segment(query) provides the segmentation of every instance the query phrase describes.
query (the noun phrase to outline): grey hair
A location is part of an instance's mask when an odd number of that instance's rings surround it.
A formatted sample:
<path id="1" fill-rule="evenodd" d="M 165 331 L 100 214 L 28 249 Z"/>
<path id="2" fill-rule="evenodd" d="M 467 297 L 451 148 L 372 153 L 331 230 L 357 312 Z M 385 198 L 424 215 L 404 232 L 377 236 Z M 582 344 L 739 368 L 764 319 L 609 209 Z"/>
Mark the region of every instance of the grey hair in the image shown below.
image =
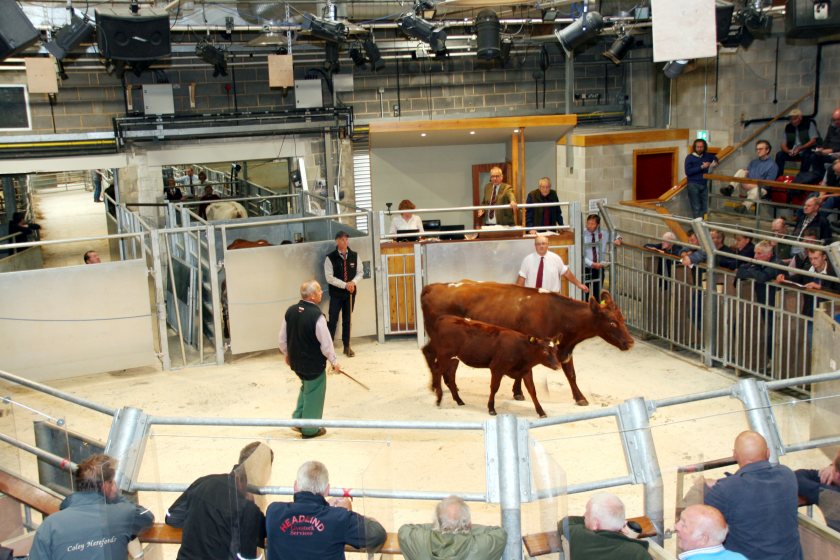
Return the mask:
<path id="1" fill-rule="evenodd" d="M 302 299 L 309 299 L 320 289 L 320 285 L 317 280 L 310 280 L 302 283 L 300 287 L 300 295 Z"/>
<path id="2" fill-rule="evenodd" d="M 471 529 L 471 516 L 469 508 L 465 501 L 457 496 L 453 495 L 444 499 L 436 505 L 435 516 L 433 523 L 433 529 L 442 533 L 457 534 L 468 534 Z"/>
<path id="3" fill-rule="evenodd" d="M 546 181 L 549 186 L 552 186 L 552 183 L 549 177 L 545 176 L 539 179 L 538 184 L 539 184 Z"/>
<path id="4" fill-rule="evenodd" d="M 670 242 L 677 241 L 677 237 L 673 232 L 669 231 L 668 231 L 663 234 L 662 239 L 662 240 Z"/>
<path id="5" fill-rule="evenodd" d="M 329 476 L 327 468 L 323 463 L 316 461 L 308 461 L 302 465 L 298 470 L 296 479 L 297 491 L 306 491 L 321 495 L 325 495 L 329 485 Z"/>
<path id="6" fill-rule="evenodd" d="M 771 243 L 767 240 L 763 240 L 756 244 L 753 251 L 756 253 L 769 254 L 773 252 L 773 247 Z"/>
<path id="7" fill-rule="evenodd" d="M 618 497 L 613 494 L 607 493 L 597 493 L 592 496 L 590 500 L 590 516 L 598 521 L 600 529 L 610 531 L 617 531 L 622 529 L 626 522 L 625 515 L 625 508 L 623 503 Z"/>

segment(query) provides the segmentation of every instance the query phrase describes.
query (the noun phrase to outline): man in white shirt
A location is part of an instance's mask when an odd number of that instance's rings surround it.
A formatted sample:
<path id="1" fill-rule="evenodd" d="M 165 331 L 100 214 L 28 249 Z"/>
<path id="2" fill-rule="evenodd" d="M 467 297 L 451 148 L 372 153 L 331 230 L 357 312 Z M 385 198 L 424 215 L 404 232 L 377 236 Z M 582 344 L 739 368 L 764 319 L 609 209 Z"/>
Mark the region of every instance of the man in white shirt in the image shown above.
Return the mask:
<path id="1" fill-rule="evenodd" d="M 741 554 L 724 549 L 723 543 L 728 533 L 728 527 L 724 518 L 720 511 L 711 506 L 698 504 L 689 506 L 681 513 L 679 521 L 675 525 L 679 548 L 684 551 L 679 555 L 679 560 L 698 560 L 703 559 L 728 560 L 746 560 L 746 557 Z"/>
<path id="2" fill-rule="evenodd" d="M 536 288 L 559 293 L 562 287 L 561 278 L 562 276 L 585 293 L 589 291 L 588 287 L 579 281 L 565 264 L 560 256 L 555 253 L 548 251 L 549 244 L 547 236 L 539 235 L 535 239 L 535 252 L 526 256 L 522 262 L 516 284 L 520 286 Z"/>

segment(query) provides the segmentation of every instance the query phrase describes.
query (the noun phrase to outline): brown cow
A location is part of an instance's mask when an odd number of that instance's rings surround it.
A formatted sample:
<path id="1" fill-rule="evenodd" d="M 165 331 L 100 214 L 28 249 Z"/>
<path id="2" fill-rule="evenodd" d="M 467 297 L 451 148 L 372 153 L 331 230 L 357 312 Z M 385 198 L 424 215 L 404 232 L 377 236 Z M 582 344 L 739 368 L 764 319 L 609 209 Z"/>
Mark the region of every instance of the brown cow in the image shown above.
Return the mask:
<path id="1" fill-rule="evenodd" d="M 267 241 L 262 239 L 255 241 L 247 240 L 239 238 L 228 245 L 227 250 L 233 250 L 245 248 L 251 248 L 269 246 L 273 245 Z"/>
<path id="2" fill-rule="evenodd" d="M 632 347 L 634 341 L 626 327 L 623 316 L 608 292 L 601 290 L 601 303 L 590 297 L 588 302 L 574 300 L 558 294 L 507 284 L 488 282 L 475 282 L 466 280 L 456 283 L 438 283 L 425 286 L 421 296 L 422 309 L 427 332 L 430 338 L 434 338 L 434 328 L 437 318 L 443 315 L 454 315 L 487 322 L 519 331 L 527 335 L 547 340 L 559 340 L 558 355 L 572 391 L 573 397 L 578 405 L 588 405 L 588 401 L 577 387 L 572 352 L 577 344 L 597 335 L 623 351 Z M 518 379 L 514 384 L 514 397 L 522 401 L 521 383 Z"/>
<path id="3" fill-rule="evenodd" d="M 531 369 L 539 363 L 553 369 L 560 367 L 554 343 L 541 340 L 513 330 L 466 318 L 444 315 L 437 319 L 433 330 L 435 334 L 422 350 L 432 373 L 432 389 L 437 396 L 436 404 L 440 405 L 442 397 L 441 377 L 449 388 L 453 398 L 460 405 L 464 404 L 460 398 L 455 380 L 455 374 L 459 360 L 469 366 L 479 368 L 489 368 L 491 372 L 491 385 L 488 410 L 491 415 L 496 415 L 494 400 L 502 378 L 506 374 L 516 380 L 524 380 L 539 417 L 547 417 L 537 398 Z"/>

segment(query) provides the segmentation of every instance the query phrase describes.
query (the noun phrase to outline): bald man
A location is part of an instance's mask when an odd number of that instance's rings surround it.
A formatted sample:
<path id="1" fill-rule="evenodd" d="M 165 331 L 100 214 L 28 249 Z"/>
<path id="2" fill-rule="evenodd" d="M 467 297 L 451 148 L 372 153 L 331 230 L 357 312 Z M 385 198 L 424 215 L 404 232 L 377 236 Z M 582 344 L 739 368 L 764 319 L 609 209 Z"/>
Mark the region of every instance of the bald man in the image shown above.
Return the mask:
<path id="1" fill-rule="evenodd" d="M 622 532 L 626 523 L 624 503 L 616 496 L 609 493 L 598 493 L 593 495 L 587 504 L 584 517 L 572 516 L 565 518 L 558 523 L 558 532 L 567 537 L 570 548 L 570 556 L 575 560 L 649 560 L 650 556 L 647 551 L 648 545 L 647 541 L 630 538 Z"/>
<path id="2" fill-rule="evenodd" d="M 713 560 L 748 560 L 742 554 L 724 549 L 723 543 L 728 533 L 727 524 L 722 514 L 713 507 L 705 505 L 691 505 L 684 510 L 675 526 L 679 549 L 684 551 L 677 557 L 681 560 Z"/>
<path id="3" fill-rule="evenodd" d="M 812 168 L 821 174 L 825 171 L 825 165 L 831 164 L 835 160 L 840 158 L 840 106 L 833 111 L 831 117 L 831 121 L 829 125 L 820 147 L 816 148 L 814 152 L 814 158 L 812 161 Z"/>
<path id="4" fill-rule="evenodd" d="M 728 550 L 740 553 L 751 559 L 772 560 L 795 560 L 803 558 L 798 532 L 797 513 L 798 501 L 796 476 L 787 466 L 769 463 L 770 454 L 766 441 L 758 432 L 744 431 L 736 437 L 733 453 L 739 468 L 735 474 L 719 480 L 706 490 L 704 500 L 706 505 L 712 506 L 721 512 L 729 526 L 729 532 L 724 542 Z"/>

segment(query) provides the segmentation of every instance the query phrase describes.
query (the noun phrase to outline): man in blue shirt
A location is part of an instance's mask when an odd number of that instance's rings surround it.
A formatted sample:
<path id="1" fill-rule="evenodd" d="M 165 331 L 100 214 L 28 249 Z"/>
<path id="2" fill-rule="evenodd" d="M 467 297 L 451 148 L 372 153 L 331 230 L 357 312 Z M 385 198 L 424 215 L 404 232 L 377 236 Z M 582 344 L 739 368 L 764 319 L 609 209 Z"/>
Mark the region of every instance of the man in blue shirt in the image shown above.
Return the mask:
<path id="1" fill-rule="evenodd" d="M 717 509 L 706 505 L 696 504 L 686 507 L 675 526 L 679 549 L 684 551 L 678 556 L 679 560 L 748 560 L 741 554 L 727 550 L 722 546 L 728 532 L 727 524 L 721 513 Z"/>
<path id="2" fill-rule="evenodd" d="M 769 463 L 769 450 L 763 436 L 753 431 L 744 431 L 736 437 L 733 453 L 739 468 L 737 472 L 715 482 L 705 493 L 704 503 L 720 510 L 729 526 L 729 533 L 724 541 L 727 549 L 740 553 L 751 559 L 772 560 L 801 560 L 803 556 L 799 538 L 797 513 L 798 501 L 796 476 L 787 466 Z"/>
<path id="3" fill-rule="evenodd" d="M 702 177 L 718 164 L 717 157 L 707 152 L 708 147 L 706 140 L 698 139 L 693 142 L 692 152 L 687 155 L 684 164 L 689 200 L 693 218 L 703 218 L 708 210 L 708 181 Z"/>
<path id="4" fill-rule="evenodd" d="M 757 157 L 750 162 L 747 168 L 745 177 L 759 180 L 775 181 L 779 175 L 779 169 L 775 161 L 770 157 L 772 148 L 769 141 L 761 139 L 756 142 L 755 146 Z M 766 190 L 754 183 L 742 183 L 738 185 L 745 194 L 748 200 L 741 205 L 736 210 L 740 212 L 754 211 L 755 201 L 762 197 L 766 194 Z"/>

